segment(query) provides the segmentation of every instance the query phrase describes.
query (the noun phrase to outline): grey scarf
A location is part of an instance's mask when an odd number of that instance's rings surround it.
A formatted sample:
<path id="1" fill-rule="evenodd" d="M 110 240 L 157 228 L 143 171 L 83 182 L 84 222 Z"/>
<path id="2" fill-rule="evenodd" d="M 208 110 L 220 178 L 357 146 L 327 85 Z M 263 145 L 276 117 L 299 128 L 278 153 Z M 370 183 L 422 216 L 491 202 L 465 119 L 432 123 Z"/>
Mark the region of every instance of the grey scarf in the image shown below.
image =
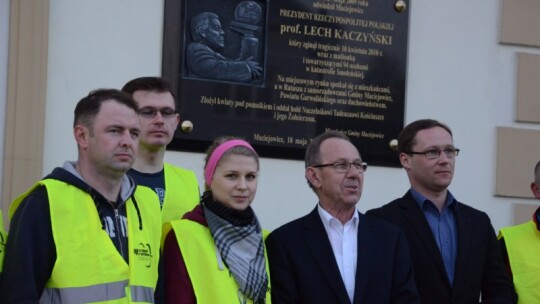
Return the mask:
<path id="1" fill-rule="evenodd" d="M 240 292 L 257 304 L 265 302 L 266 293 L 268 288 L 268 278 L 266 273 L 262 231 L 256 217 L 254 217 L 253 223 L 245 226 L 236 226 L 220 217 L 203 205 L 204 213 L 212 236 L 219 252 L 240 288 Z"/>

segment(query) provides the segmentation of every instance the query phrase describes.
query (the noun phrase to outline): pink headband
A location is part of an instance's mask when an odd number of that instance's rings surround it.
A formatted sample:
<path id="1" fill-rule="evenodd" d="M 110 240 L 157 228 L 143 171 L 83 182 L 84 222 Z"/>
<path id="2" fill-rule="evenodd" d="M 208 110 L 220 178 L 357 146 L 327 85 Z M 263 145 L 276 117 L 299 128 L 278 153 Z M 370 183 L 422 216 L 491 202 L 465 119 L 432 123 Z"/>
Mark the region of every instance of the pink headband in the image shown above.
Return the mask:
<path id="1" fill-rule="evenodd" d="M 205 181 L 208 186 L 211 184 L 212 178 L 216 167 L 219 161 L 222 157 L 225 152 L 231 148 L 235 146 L 244 146 L 255 152 L 251 145 L 245 141 L 241 140 L 238 140 L 230 140 L 225 142 L 221 144 L 214 150 L 209 159 L 205 171 Z"/>

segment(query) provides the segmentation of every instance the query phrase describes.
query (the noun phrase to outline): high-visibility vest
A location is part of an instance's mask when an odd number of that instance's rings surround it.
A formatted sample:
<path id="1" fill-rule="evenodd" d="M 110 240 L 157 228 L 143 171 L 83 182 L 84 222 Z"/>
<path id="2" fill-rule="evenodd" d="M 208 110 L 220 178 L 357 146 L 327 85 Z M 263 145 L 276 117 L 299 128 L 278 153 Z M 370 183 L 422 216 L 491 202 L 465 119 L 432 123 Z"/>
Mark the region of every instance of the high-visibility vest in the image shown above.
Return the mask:
<path id="1" fill-rule="evenodd" d="M 7 234 L 4 227 L 3 220 L 3 216 L 1 210 L 0 211 L 0 276 L 3 270 L 3 263 L 5 252 L 5 246 L 7 239 Z"/>
<path id="2" fill-rule="evenodd" d="M 540 303 L 540 234 L 536 227 L 536 223 L 532 220 L 519 225 L 503 228 L 500 231 L 499 237 L 503 237 L 507 250 L 515 288 L 518 296 L 518 303 L 524 304 L 533 303 Z"/>
<path id="3" fill-rule="evenodd" d="M 180 219 L 187 212 L 192 210 L 199 202 L 200 197 L 197 179 L 193 171 L 181 168 L 165 163 L 164 166 L 165 188 L 165 195 L 162 208 L 162 223 L 166 223 L 173 220 Z"/>
<path id="4" fill-rule="evenodd" d="M 129 266 L 120 254 L 103 228 L 95 203 L 90 195 L 74 186 L 57 180 L 46 179 L 39 182 L 13 202 L 10 208 L 10 218 L 24 198 L 32 192 L 34 188 L 41 185 L 47 188 L 52 230 L 57 256 L 53 269 L 39 303 L 154 303 L 154 291 L 158 276 L 158 265 L 161 230 L 159 200 L 155 192 L 146 187 L 138 186 L 134 194 L 140 213 L 142 224 L 141 231 L 137 211 L 131 198 L 126 202 L 129 258 Z"/>
<path id="5" fill-rule="evenodd" d="M 189 220 L 188 219 L 172 221 L 164 226 L 170 226 L 163 231 L 170 231 L 171 226 L 174 231 L 178 244 L 181 249 L 183 258 L 195 295 L 198 304 L 231 303 L 253 303 L 253 301 L 241 293 L 240 288 L 229 270 L 219 256 L 220 254 L 215 245 L 209 229 L 203 225 Z M 271 304 L 270 289 L 270 279 L 268 263 L 265 249 L 266 271 L 269 282 L 268 289 L 266 293 L 266 303 Z M 263 230 L 263 242 L 268 234 L 267 230 Z"/>

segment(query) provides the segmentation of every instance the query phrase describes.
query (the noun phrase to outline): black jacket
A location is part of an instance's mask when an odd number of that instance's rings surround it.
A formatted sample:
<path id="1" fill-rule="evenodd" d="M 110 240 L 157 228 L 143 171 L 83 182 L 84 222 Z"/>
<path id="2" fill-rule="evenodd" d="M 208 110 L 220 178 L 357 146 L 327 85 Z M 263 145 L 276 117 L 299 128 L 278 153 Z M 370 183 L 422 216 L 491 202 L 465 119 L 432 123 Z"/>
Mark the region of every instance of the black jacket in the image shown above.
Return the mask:
<path id="1" fill-rule="evenodd" d="M 284 225 L 270 233 L 266 241 L 272 287 L 272 303 L 277 304 L 332 304 L 351 303 L 344 284 L 326 231 L 316 208 L 311 213 Z M 357 264 L 354 297 L 352 303 L 387 304 L 414 304 L 421 302 L 415 285 L 412 266 L 404 233 L 397 227 L 379 219 L 359 214 L 357 245 Z"/>
<path id="2" fill-rule="evenodd" d="M 366 214 L 384 219 L 401 227 L 405 233 L 410 248 L 416 282 L 423 303 L 430 304 L 442 304 L 459 303 L 466 304 L 479 303 L 482 296 L 481 303 L 516 303 L 516 296 L 512 282 L 505 268 L 494 230 L 487 214 L 457 201 L 454 209 L 457 227 L 458 244 L 455 271 L 455 276 L 453 284 L 449 282 L 441 255 L 432 232 L 422 211 L 409 191 L 402 197 L 379 208 L 368 211 Z"/>

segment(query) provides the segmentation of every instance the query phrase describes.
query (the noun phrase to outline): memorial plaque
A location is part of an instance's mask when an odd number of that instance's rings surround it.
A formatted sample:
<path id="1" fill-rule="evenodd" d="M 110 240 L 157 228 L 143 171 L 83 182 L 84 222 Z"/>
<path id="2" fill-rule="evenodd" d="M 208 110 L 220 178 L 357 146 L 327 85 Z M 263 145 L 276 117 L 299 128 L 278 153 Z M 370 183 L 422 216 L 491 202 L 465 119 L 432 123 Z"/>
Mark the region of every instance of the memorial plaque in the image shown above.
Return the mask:
<path id="1" fill-rule="evenodd" d="M 181 125 L 168 149 L 200 152 L 205 150 L 216 137 L 223 135 L 240 136 L 251 142 L 261 156 L 274 158 L 303 159 L 306 146 L 312 138 L 327 130 L 337 130 L 349 136 L 368 164 L 383 166 L 399 166 L 398 154 L 390 148 L 390 141 L 396 138 L 403 126 L 408 33 L 408 2 L 383 0 L 289 0 L 265 1 L 165 0 L 165 14 L 162 76 L 173 82 L 177 96 Z"/>

